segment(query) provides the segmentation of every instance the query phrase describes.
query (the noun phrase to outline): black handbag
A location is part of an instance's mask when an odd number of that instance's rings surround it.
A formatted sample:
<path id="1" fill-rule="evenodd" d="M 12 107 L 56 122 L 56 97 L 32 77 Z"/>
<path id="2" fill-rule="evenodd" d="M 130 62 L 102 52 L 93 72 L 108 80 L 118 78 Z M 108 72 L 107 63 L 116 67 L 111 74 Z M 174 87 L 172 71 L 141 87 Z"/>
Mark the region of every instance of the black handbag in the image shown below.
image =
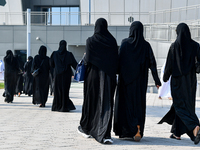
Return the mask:
<path id="1" fill-rule="evenodd" d="M 38 75 L 40 72 L 40 68 L 42 65 L 44 61 L 45 60 L 43 60 L 39 68 L 38 68 L 32 72 L 32 76 L 34 77 Z"/>

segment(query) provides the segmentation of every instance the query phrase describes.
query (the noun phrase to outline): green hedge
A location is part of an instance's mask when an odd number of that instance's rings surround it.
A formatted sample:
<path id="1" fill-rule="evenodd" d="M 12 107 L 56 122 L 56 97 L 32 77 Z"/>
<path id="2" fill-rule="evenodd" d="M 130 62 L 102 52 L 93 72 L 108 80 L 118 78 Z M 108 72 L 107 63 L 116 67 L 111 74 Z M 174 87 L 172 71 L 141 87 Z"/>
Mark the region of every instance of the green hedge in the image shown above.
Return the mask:
<path id="1" fill-rule="evenodd" d="M 4 83 L 0 83 L 0 89 L 4 89 Z"/>

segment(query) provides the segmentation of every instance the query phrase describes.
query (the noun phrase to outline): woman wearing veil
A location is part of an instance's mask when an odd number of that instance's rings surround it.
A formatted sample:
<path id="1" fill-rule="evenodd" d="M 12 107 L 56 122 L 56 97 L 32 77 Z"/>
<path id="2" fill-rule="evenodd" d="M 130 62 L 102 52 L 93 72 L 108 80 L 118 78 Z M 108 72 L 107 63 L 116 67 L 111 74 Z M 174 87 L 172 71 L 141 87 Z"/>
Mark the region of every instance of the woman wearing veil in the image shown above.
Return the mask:
<path id="1" fill-rule="evenodd" d="M 25 74 L 24 72 L 24 93 L 27 94 L 29 95 L 27 96 L 31 96 L 33 93 L 33 87 L 32 89 L 33 83 L 33 77 L 31 73 L 31 69 L 33 60 L 33 58 L 34 57 L 30 56 L 29 55 L 28 60 L 25 64 L 24 67 Z"/>
<path id="2" fill-rule="evenodd" d="M 115 134 L 122 138 L 126 137 L 135 139 L 135 141 L 139 141 L 143 136 L 145 120 L 146 110 L 146 95 L 148 80 L 148 72 L 150 67 L 157 89 L 161 84 L 157 72 L 157 68 L 155 58 L 151 47 L 149 43 L 144 39 L 143 34 L 143 25 L 140 21 L 136 21 L 131 24 L 129 33 L 129 37 L 123 40 L 120 47 L 119 52 L 119 80 L 117 89 L 115 106 L 114 119 L 114 130 Z"/>
<path id="3" fill-rule="evenodd" d="M 49 73 L 50 67 L 49 62 L 49 58 L 47 55 L 46 57 L 47 49 L 46 47 L 42 45 L 38 51 L 39 55 L 37 55 L 34 57 L 31 72 L 32 72 L 40 67 L 40 70 L 38 75 L 33 78 L 33 99 L 32 103 L 35 104 L 40 104 L 39 107 L 45 107 L 46 102 L 48 97 L 49 85 Z"/>
<path id="4" fill-rule="evenodd" d="M 87 137 L 91 136 L 95 138 L 98 142 L 102 143 L 109 144 L 113 143 L 111 136 L 111 131 L 113 111 L 113 100 L 116 84 L 116 77 L 118 62 L 118 49 L 117 44 L 115 39 L 108 30 L 107 20 L 100 18 L 96 22 L 93 36 L 88 38 L 86 42 L 86 50 L 85 61 L 87 64 L 87 68 L 85 76 L 84 85 L 84 100 L 82 110 L 82 116 L 80 121 L 80 125 L 78 128 L 78 132 Z"/>
<path id="5" fill-rule="evenodd" d="M 199 63 L 200 59 L 200 53 L 199 44 L 193 40 L 191 38 L 189 27 L 184 23 L 180 23 L 176 29 L 177 37 L 174 43 L 170 47 L 167 58 L 163 79 L 164 83 L 168 81 L 171 75 L 171 92 L 173 100 L 172 106 L 170 110 L 162 119 L 159 124 L 166 122 L 172 126 L 171 131 L 172 135 L 169 137 L 179 140 L 182 134 L 187 133 L 188 135 L 194 143 L 194 144 L 198 144 L 200 140 L 199 120 L 196 115 L 195 112 L 196 87 L 197 80 L 196 76 L 195 63 L 195 58 Z"/>
<path id="6" fill-rule="evenodd" d="M 24 70 L 24 62 L 22 60 L 20 55 L 15 55 L 13 56 L 17 59 L 19 66 L 20 70 L 20 74 L 19 72 L 16 86 L 15 94 L 18 95 L 19 98 L 21 94 L 22 94 L 24 82 L 23 74 Z"/>
<path id="7" fill-rule="evenodd" d="M 71 82 L 71 78 L 73 73 L 71 67 L 75 68 L 76 70 L 77 62 L 75 59 L 73 54 L 66 49 L 67 43 L 65 40 L 61 40 L 59 44 L 59 48 L 58 50 L 53 52 L 50 58 L 51 66 L 52 67 L 54 68 L 54 85 L 53 89 L 54 93 L 54 97 L 52 107 L 52 111 L 67 112 L 71 111 L 69 110 L 74 110 L 76 109 L 69 97 L 69 93 Z"/>
<path id="8" fill-rule="evenodd" d="M 18 73 L 20 72 L 18 61 L 13 55 L 13 52 L 11 50 L 7 50 L 6 55 L 4 58 L 4 62 L 5 68 L 4 77 L 5 91 L 3 95 L 4 97 L 5 95 L 5 99 L 4 101 L 8 103 L 13 102 L 13 97 L 15 93 L 16 86 L 18 77 Z"/>

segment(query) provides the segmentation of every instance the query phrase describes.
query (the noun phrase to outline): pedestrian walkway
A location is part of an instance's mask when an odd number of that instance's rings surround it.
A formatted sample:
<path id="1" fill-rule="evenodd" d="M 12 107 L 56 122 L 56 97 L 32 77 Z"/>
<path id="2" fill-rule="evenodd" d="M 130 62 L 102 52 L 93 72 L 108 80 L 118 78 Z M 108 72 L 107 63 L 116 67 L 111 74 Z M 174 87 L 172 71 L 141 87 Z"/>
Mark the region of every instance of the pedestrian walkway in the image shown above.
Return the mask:
<path id="1" fill-rule="evenodd" d="M 147 113 L 144 136 L 140 142 L 136 142 L 130 139 L 120 139 L 112 134 L 114 142 L 112 145 L 106 145 L 98 143 L 92 138 L 86 139 L 77 133 L 77 129 L 80 119 L 83 100 L 83 83 L 72 83 L 70 93 L 70 97 L 77 109 L 68 113 L 52 112 L 51 108 L 53 97 L 49 96 L 47 103 L 45 108 L 41 108 L 37 105 L 32 105 L 32 97 L 28 97 L 23 94 L 19 97 L 15 97 L 13 103 L 5 103 L 3 97 L 0 98 L 0 149 L 5 150 L 131 150 L 136 149 L 144 150 L 142 149 L 151 150 L 164 149 L 169 150 L 178 149 L 182 150 L 195 149 L 200 149 L 200 144 L 194 145 L 187 135 L 181 136 L 182 140 L 178 140 L 170 139 L 170 126 L 167 124 L 158 125 L 157 123 L 170 108 L 172 101 L 167 99 L 158 99 L 158 94 L 147 94 Z M 195 110 L 199 118 L 200 116 L 200 98 L 198 98 L 196 102 L 197 109 Z M 0 90 L 0 94 L 1 96 L 4 90 Z"/>

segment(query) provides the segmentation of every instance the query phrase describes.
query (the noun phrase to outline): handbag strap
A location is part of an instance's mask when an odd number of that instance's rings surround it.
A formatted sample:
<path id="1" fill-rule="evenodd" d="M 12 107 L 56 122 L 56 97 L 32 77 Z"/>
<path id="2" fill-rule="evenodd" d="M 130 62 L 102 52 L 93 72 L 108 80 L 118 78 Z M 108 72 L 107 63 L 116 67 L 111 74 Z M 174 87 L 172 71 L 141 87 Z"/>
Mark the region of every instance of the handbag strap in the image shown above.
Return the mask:
<path id="1" fill-rule="evenodd" d="M 41 67 L 44 61 L 44 58 L 40 65 L 40 67 Z"/>
<path id="2" fill-rule="evenodd" d="M 44 61 L 44 59 L 43 59 L 39 67 L 38 66 L 38 70 L 42 65 Z"/>

